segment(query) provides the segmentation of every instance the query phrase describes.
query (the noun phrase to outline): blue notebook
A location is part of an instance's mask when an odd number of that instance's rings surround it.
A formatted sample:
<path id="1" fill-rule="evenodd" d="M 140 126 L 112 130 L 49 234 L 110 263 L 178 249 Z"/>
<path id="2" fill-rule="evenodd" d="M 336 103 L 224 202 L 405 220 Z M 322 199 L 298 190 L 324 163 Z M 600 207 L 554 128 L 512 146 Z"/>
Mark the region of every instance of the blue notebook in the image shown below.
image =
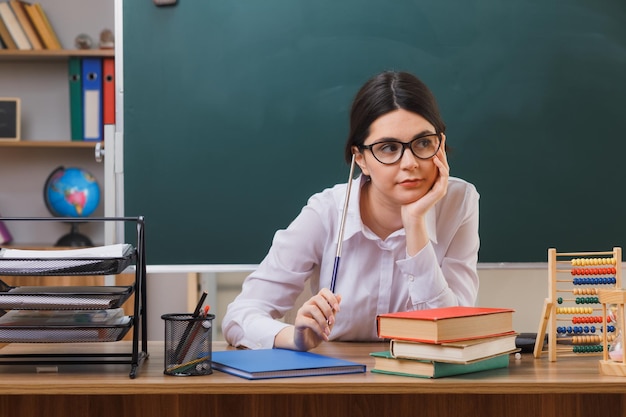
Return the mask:
<path id="1" fill-rule="evenodd" d="M 329 375 L 355 373 L 362 373 L 366 371 L 365 365 L 341 359 L 334 358 L 310 352 L 305 352 L 282 349 L 261 349 L 257 350 L 237 350 L 217 351 L 212 353 L 212 368 L 230 374 L 248 379 L 261 379 Z"/>

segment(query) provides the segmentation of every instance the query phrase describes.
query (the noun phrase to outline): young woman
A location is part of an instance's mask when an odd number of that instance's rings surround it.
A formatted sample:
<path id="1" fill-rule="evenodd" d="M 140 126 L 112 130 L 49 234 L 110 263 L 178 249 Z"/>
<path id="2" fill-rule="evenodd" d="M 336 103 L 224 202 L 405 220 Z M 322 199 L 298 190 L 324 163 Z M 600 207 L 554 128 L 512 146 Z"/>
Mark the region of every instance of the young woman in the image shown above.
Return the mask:
<path id="1" fill-rule="evenodd" d="M 351 111 L 349 136 L 345 148 L 345 159 L 350 164 L 353 154 L 362 174 L 353 181 L 345 223 L 340 264 L 334 293 L 329 290 L 336 256 L 338 233 L 341 221 L 347 184 L 340 184 L 314 195 L 289 227 L 276 233 L 271 248 L 257 270 L 246 278 L 241 292 L 229 306 L 222 324 L 224 336 L 231 345 L 255 349 L 276 347 L 307 351 L 325 341 L 377 341 L 376 316 L 382 313 L 449 306 L 475 304 L 478 287 L 477 262 L 479 245 L 478 226 L 478 194 L 474 186 L 458 178 L 450 177 L 446 153 L 445 126 L 434 97 L 426 85 L 413 75 L 403 72 L 382 72 L 366 82 L 356 95 Z M 299 308 L 293 325 L 278 320 L 290 309 L 307 284 L 314 295 Z"/>

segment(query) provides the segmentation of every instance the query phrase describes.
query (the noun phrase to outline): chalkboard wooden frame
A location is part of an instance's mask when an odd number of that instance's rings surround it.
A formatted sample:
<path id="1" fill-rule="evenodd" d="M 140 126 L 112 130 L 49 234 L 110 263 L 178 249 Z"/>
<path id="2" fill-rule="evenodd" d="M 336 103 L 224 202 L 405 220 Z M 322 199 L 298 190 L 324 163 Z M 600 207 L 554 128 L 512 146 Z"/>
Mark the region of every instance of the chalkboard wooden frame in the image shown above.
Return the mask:
<path id="1" fill-rule="evenodd" d="M 235 2 L 182 2 L 171 8 L 157 8 L 150 2 L 123 2 L 125 211 L 131 215 L 143 215 L 150 225 L 147 246 L 149 264 L 253 264 L 262 261 L 276 230 L 287 226 L 312 194 L 346 179 L 349 168 L 342 159 L 350 103 L 358 87 L 373 74 L 384 69 L 409 70 L 423 79 L 437 96 L 448 127 L 451 173 L 475 184 L 481 195 L 481 262 L 545 262 L 547 247 L 601 250 L 623 245 L 626 221 L 619 213 L 624 201 L 622 186 L 626 123 L 626 3 L 620 0 L 507 0 L 413 0 L 320 0 L 313 3 L 299 0 L 242 0 Z"/>

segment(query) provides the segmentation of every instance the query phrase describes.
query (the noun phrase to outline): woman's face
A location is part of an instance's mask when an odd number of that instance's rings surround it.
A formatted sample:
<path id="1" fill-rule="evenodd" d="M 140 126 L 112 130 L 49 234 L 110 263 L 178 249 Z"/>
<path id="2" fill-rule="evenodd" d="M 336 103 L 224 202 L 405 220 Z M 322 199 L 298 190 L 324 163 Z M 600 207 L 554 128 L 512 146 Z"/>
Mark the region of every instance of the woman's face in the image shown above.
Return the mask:
<path id="1" fill-rule="evenodd" d="M 371 191 L 393 205 L 404 205 L 416 201 L 422 197 L 431 189 L 438 175 L 438 170 L 432 159 L 418 159 L 407 147 L 399 161 L 394 164 L 386 165 L 375 159 L 370 150 L 366 149 L 356 153 L 356 161 L 363 173 L 371 177 Z M 384 115 L 375 120 L 370 127 L 370 135 L 364 140 L 364 145 L 368 145 L 385 140 L 394 140 L 406 143 L 417 137 L 427 134 L 435 134 L 436 130 L 428 121 L 418 114 L 401 109 L 398 109 Z M 439 151 L 443 153 L 443 144 Z"/>

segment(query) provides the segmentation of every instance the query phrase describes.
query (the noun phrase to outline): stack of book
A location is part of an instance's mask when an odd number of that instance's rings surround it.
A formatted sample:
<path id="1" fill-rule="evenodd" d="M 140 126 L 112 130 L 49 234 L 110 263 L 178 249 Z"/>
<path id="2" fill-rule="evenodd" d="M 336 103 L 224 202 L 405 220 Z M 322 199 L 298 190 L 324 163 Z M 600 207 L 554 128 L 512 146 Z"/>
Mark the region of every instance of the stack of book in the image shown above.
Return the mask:
<path id="1" fill-rule="evenodd" d="M 509 367 L 509 354 L 517 351 L 515 342 L 517 334 L 513 329 L 512 319 L 513 309 L 500 308 L 467 307 L 450 307 L 433 309 L 383 314 L 377 317 L 377 329 L 379 338 L 390 339 L 390 347 L 388 351 L 370 353 L 375 359 L 375 365 L 371 372 L 428 378 L 436 378 Z"/>
<path id="2" fill-rule="evenodd" d="M 58 50 L 62 49 L 61 43 L 46 14 L 39 3 L 31 3 L 21 0 L 4 0 L 0 2 L 0 46 L 5 49 L 30 50 L 41 50 L 45 49 L 54 50 Z"/>

